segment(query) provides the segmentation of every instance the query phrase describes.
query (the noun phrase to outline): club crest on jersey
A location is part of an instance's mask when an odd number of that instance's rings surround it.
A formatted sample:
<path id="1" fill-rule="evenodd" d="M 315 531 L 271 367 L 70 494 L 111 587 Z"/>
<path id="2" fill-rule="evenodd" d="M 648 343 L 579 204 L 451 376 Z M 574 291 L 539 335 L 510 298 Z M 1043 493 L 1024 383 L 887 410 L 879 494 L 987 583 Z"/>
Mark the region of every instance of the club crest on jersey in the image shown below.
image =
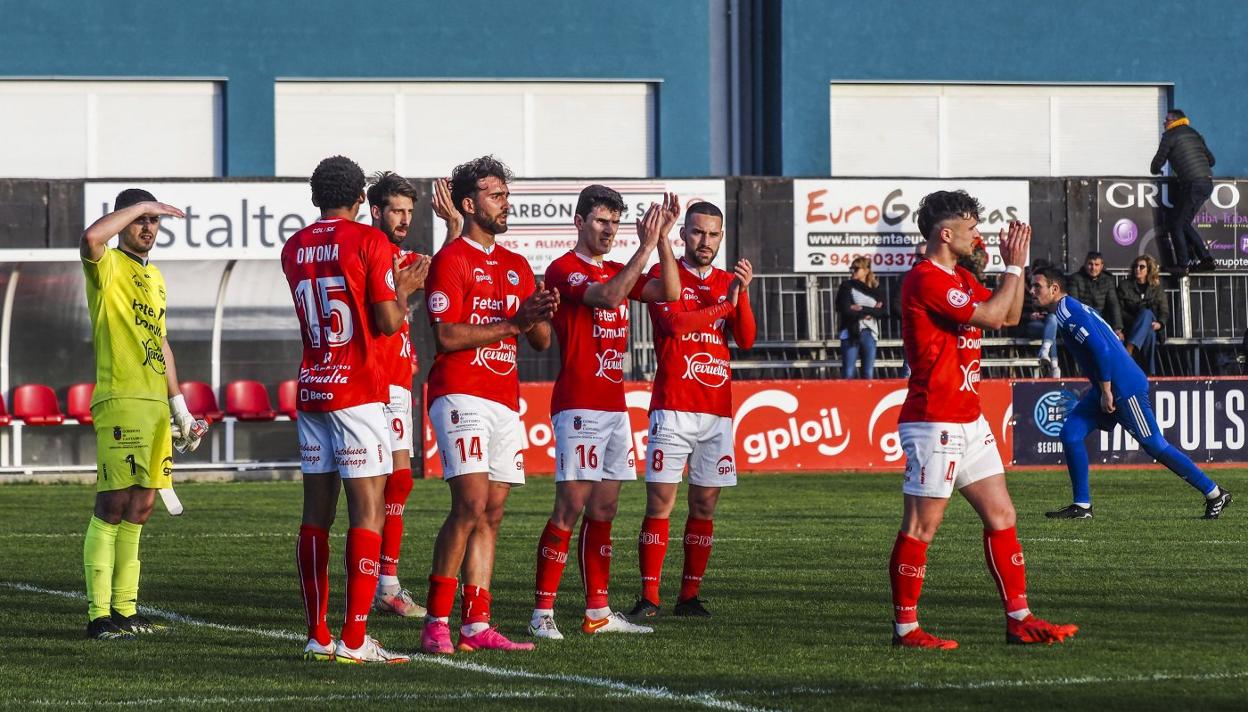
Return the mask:
<path id="1" fill-rule="evenodd" d="M 569 285 L 574 287 L 584 283 L 588 278 L 586 274 L 579 272 L 574 272 L 568 276 L 567 280 Z"/>
<path id="2" fill-rule="evenodd" d="M 949 304 L 957 309 L 965 306 L 970 302 L 970 296 L 965 292 L 957 288 L 950 288 L 947 292 L 946 297 Z"/>
<path id="3" fill-rule="evenodd" d="M 450 416 L 451 423 L 454 425 L 458 425 L 460 421 L 460 417 L 459 413 L 457 409 L 452 409 Z"/>
<path id="4" fill-rule="evenodd" d="M 449 307 L 449 298 L 443 291 L 435 291 L 428 296 L 427 302 L 427 306 L 430 311 L 435 314 L 440 314 L 446 311 Z"/>
<path id="5" fill-rule="evenodd" d="M 519 277 L 517 272 L 513 270 L 508 270 L 506 277 L 509 283 L 514 286 L 518 285 L 519 281 Z"/>
<path id="6" fill-rule="evenodd" d="M 578 415 L 574 416 L 573 423 L 573 428 L 578 431 L 582 429 L 583 425 L 583 420 L 582 416 Z"/>
<path id="7" fill-rule="evenodd" d="M 387 285 L 389 289 L 394 290 L 395 288 L 395 276 L 392 268 L 391 270 L 387 271 L 385 279 Z"/>

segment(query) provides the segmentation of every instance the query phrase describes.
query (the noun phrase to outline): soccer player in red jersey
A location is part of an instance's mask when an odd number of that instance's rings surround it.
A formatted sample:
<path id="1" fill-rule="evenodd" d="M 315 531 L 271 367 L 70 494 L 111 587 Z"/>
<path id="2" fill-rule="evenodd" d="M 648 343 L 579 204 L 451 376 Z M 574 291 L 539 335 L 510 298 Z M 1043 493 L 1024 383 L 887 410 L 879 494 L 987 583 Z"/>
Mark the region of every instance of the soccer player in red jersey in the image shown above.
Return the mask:
<path id="1" fill-rule="evenodd" d="M 458 649 L 530 650 L 533 643 L 513 643 L 489 625 L 491 597 L 489 591 L 498 532 L 511 486 L 524 484 L 522 427 L 519 417 L 519 382 L 517 370 L 517 337 L 523 335 L 536 350 L 545 350 L 551 343 L 551 319 L 558 305 L 558 293 L 536 287 L 531 265 L 521 256 L 496 243 L 496 236 L 508 230 L 510 170 L 490 155 L 456 166 L 451 178 L 452 200 L 465 219 L 464 233 L 434 256 L 428 277 L 426 302 L 437 345 L 437 355 L 428 378 L 429 419 L 437 439 L 444 476 L 451 490 L 451 508 L 435 543 L 421 646 L 426 653 L 453 654 L 448 623 L 461 571 L 463 578 L 462 613 Z"/>
<path id="2" fill-rule="evenodd" d="M 721 488 L 736 485 L 728 339 L 729 331 L 738 347 L 747 349 L 753 346 L 756 328 L 747 293 L 753 274 L 749 260 L 739 260 L 731 274 L 712 265 L 723 240 L 723 215 L 719 208 L 705 201 L 689 204 L 681 234 L 686 246 L 679 270 L 681 285 L 679 299 L 649 305 L 658 360 L 651 403 L 646 469 L 647 497 L 646 513 L 638 539 L 642 592 L 629 616 L 652 617 L 660 610 L 659 587 L 668 538 L 670 516 L 685 466 L 689 464 L 688 516 L 684 532 L 684 567 L 680 592 L 673 613 L 679 616 L 711 616 L 698 596 L 713 544 L 713 518 Z"/>
<path id="3" fill-rule="evenodd" d="M 294 234 L 282 249 L 281 264 L 292 294 L 304 346 L 298 379 L 297 422 L 304 487 L 304 510 L 296 551 L 308 630 L 305 658 L 351 663 L 408 661 L 408 657 L 384 649 L 366 632 L 368 614 L 377 585 L 384 512 L 384 491 L 392 463 L 383 404 L 389 400 L 385 371 L 374 368 L 368 356 L 382 345 L 382 337 L 403 329 L 408 299 L 419 281 L 419 264 L 401 269 L 383 232 L 353 221 L 364 200 L 365 176 L 357 164 L 342 155 L 322 160 L 311 177 L 312 201 L 321 211 L 321 219 Z M 328 539 L 337 504 L 340 480 L 346 491 L 350 526 L 346 543 L 346 615 L 336 646 L 325 623 L 328 603 Z"/>
<path id="4" fill-rule="evenodd" d="M 553 606 L 569 550 L 572 529 L 583 515 L 577 552 L 587 604 L 581 629 L 586 633 L 650 633 L 654 629 L 632 623 L 607 605 L 612 548 L 611 531 L 622 483 L 636 478 L 632 436 L 623 387 L 623 359 L 628 347 L 629 299 L 646 302 L 673 301 L 680 293 L 678 266 L 667 235 L 680 213 L 676 195 L 665 195 L 663 205 L 654 204 L 637 222 L 638 248 L 626 264 L 604 260 L 614 245 L 625 203 L 619 192 L 602 185 L 590 185 L 580 192 L 574 218 L 578 238 L 575 248 L 551 263 L 545 275 L 545 287 L 559 292 L 561 305 L 552 322 L 560 346 L 561 368 L 552 393 L 551 410 L 556 443 L 556 494 L 553 512 L 538 541 L 534 608 L 528 630 L 537 638 L 563 639 L 554 621 Z M 660 279 L 641 274 L 657 247 Z"/>
<path id="5" fill-rule="evenodd" d="M 1058 643 L 1075 634 L 1077 626 L 1052 624 L 1031 614 L 1027 603 L 1024 559 L 1015 528 L 1016 519 L 994 435 L 983 415 L 979 393 L 982 331 L 1019 323 L 1024 289 L 1022 274 L 1028 259 L 1031 228 L 1016 221 L 1000 233 L 1000 251 L 1007 267 L 995 292 L 985 289 L 969 271 L 957 265 L 958 259 L 970 255 L 980 234 L 977 228 L 982 206 L 964 191 L 938 191 L 923 198 L 917 214 L 918 229 L 927 241 L 926 259 L 917 263 L 902 284 L 903 345 L 912 373 L 899 420 L 899 435 L 906 458 L 903 517 L 889 563 L 895 620 L 893 642 L 897 646 L 946 649 L 957 648 L 957 642 L 933 636 L 918 627 L 917 606 L 926 569 L 926 551 L 940 524 L 954 488 L 959 490 L 984 522 L 984 556 L 1005 608 L 1007 643 Z"/>
<path id="6" fill-rule="evenodd" d="M 412 421 L 412 382 L 418 370 L 416 355 L 410 340 L 410 323 L 405 312 L 403 327 L 394 334 L 384 337 L 376 356 L 389 381 L 389 399 L 384 408 L 389 427 L 393 467 L 385 487 L 385 522 L 383 526 L 379 583 L 374 600 L 374 609 L 406 617 L 424 616 L 426 612 L 400 584 L 397 571 L 401 549 L 405 505 L 413 485 L 411 454 L 413 446 Z M 417 289 L 422 289 L 429 262 L 429 257 L 401 249 L 411 224 L 416 197 L 415 187 L 405 178 L 387 170 L 374 176 L 367 191 L 373 225 L 386 235 L 402 268 L 417 262 L 420 283 Z M 447 227 L 458 232 L 461 222 Z"/>

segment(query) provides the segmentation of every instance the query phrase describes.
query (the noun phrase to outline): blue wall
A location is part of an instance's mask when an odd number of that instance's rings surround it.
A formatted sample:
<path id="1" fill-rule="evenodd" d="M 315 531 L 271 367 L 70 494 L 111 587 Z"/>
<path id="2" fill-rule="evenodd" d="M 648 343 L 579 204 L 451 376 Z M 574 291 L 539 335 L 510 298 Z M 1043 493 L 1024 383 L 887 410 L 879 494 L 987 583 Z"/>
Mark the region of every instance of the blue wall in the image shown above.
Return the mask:
<path id="1" fill-rule="evenodd" d="M 787 175 L 822 175 L 829 170 L 829 82 L 835 80 L 1174 83 L 1173 105 L 1186 111 L 1217 157 L 1217 175 L 1248 175 L 1248 146 L 1242 139 L 1248 108 L 1248 50 L 1248 3 L 1243 0 L 1190 0 L 1186 2 L 1150 2 L 1143 0 L 1056 0 L 1013 2 L 1002 0 L 961 0 L 937 3 L 914 0 L 783 0 L 781 23 L 782 124 L 780 128 L 783 173 Z M 1146 176 L 1151 155 L 1141 156 L 1138 173 Z"/>
<path id="2" fill-rule="evenodd" d="M 0 0 L 0 76 L 149 77 L 226 77 L 226 171 L 229 176 L 272 175 L 274 166 L 274 79 L 280 77 L 366 78 L 528 78 L 659 79 L 658 171 L 667 177 L 709 174 L 710 148 L 706 128 L 709 102 L 707 2 L 697 1 L 632 0 L 629 4 L 554 0 L 521 3 L 480 0 L 416 0 L 387 4 L 292 0 L 272 2 L 262 0 L 168 1 Z"/>

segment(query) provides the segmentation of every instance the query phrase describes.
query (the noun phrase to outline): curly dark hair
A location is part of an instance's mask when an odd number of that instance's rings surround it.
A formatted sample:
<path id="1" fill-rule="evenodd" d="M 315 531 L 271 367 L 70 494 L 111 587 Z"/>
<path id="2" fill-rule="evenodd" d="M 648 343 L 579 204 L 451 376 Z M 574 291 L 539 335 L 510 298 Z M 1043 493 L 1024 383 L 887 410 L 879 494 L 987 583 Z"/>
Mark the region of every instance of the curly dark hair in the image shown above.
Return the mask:
<path id="1" fill-rule="evenodd" d="M 365 187 L 365 176 L 359 165 L 350 159 L 339 155 L 324 158 L 315 169 L 310 179 L 313 204 L 323 210 L 339 208 L 349 208 L 355 204 Z"/>
<path id="2" fill-rule="evenodd" d="M 921 200 L 917 214 L 918 229 L 925 239 L 930 239 L 945 221 L 957 218 L 968 218 L 978 220 L 983 209 L 982 205 L 965 191 L 937 191 L 929 194 Z"/>
<path id="3" fill-rule="evenodd" d="M 514 179 L 514 175 L 506 165 L 491 155 L 486 155 L 456 166 L 451 174 L 451 197 L 456 208 L 463 214 L 463 199 L 475 195 L 478 181 L 492 176 L 505 183 L 509 183 Z"/>
<path id="4" fill-rule="evenodd" d="M 626 208 L 625 202 L 620 194 L 613 189 L 601 184 L 592 184 L 583 189 L 579 196 L 575 210 L 575 214 L 585 219 L 596 206 L 604 206 L 615 212 L 623 213 Z"/>
<path id="5" fill-rule="evenodd" d="M 383 209 L 387 208 L 390 198 L 397 196 L 407 197 L 412 200 L 413 204 L 417 201 L 417 193 L 415 187 L 410 181 L 394 172 L 390 171 L 383 171 L 374 174 L 369 178 L 370 185 L 367 191 L 367 199 L 370 205 Z"/>

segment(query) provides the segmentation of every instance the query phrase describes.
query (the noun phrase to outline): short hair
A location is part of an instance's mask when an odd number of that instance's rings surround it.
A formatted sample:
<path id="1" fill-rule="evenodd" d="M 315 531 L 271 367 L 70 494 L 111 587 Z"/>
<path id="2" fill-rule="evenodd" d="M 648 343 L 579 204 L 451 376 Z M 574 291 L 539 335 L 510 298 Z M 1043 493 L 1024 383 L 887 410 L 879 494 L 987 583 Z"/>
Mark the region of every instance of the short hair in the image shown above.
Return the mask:
<path id="1" fill-rule="evenodd" d="M 143 189 L 137 188 L 130 188 L 121 191 L 116 197 L 113 208 L 114 212 L 144 202 L 153 202 L 157 200 L 151 193 Z"/>
<path id="2" fill-rule="evenodd" d="M 1186 118 L 1185 112 L 1179 109 L 1175 108 L 1176 109 L 1170 109 L 1167 113 L 1167 120 L 1174 120 Z"/>
<path id="3" fill-rule="evenodd" d="M 464 198 L 471 196 L 477 191 L 477 183 L 488 177 L 494 177 L 505 183 L 510 183 L 515 177 L 508 167 L 492 155 L 486 155 L 456 166 L 452 172 L 451 179 L 451 196 L 456 209 L 463 213 L 462 203 Z"/>
<path id="4" fill-rule="evenodd" d="M 697 214 L 703 214 L 718 218 L 723 220 L 723 213 L 718 207 L 711 203 L 706 201 L 696 201 L 689 204 L 686 209 L 685 218 L 685 222 L 688 222 L 691 216 Z"/>
<path id="5" fill-rule="evenodd" d="M 340 155 L 335 155 L 324 159 L 318 164 L 310 179 L 313 205 L 323 210 L 339 208 L 349 208 L 355 204 L 365 187 L 365 176 L 359 165 L 352 160 Z"/>
<path id="6" fill-rule="evenodd" d="M 1086 262 L 1090 260 L 1097 259 L 1104 261 L 1103 255 L 1100 251 L 1092 250 L 1087 253 L 1084 261 Z"/>
<path id="7" fill-rule="evenodd" d="M 603 206 L 614 212 L 624 213 L 626 207 L 622 196 L 612 188 L 599 184 L 593 184 L 584 188 L 579 195 L 575 210 L 575 214 L 583 219 L 587 218 L 589 214 L 595 207 Z"/>
<path id="8" fill-rule="evenodd" d="M 925 239 L 932 239 L 933 231 L 947 220 L 964 217 L 978 220 L 983 208 L 979 201 L 964 191 L 938 191 L 928 194 L 921 200 L 917 214 L 918 229 Z"/>
<path id="9" fill-rule="evenodd" d="M 1065 274 L 1056 267 L 1046 265 L 1033 270 L 1033 277 L 1044 277 L 1049 284 L 1057 284 L 1063 293 L 1067 291 L 1067 278 Z"/>
<path id="10" fill-rule="evenodd" d="M 405 178 L 392 171 L 382 171 L 371 175 L 367 194 L 367 199 L 370 205 L 384 209 L 388 206 L 390 198 L 397 196 L 406 197 L 412 200 L 413 204 L 417 201 L 417 193 L 414 185 Z"/>

